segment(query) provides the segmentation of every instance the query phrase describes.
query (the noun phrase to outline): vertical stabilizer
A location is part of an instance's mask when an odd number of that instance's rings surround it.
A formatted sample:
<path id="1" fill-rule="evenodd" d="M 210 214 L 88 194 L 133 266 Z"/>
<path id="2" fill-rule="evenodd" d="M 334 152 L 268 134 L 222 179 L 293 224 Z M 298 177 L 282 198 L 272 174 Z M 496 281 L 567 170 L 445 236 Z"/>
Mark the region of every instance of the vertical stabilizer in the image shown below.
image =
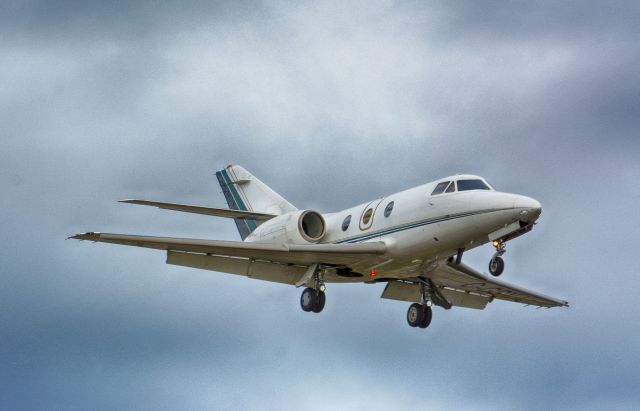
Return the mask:
<path id="1" fill-rule="evenodd" d="M 280 215 L 298 209 L 242 167 L 229 165 L 224 169 L 216 172 L 216 176 L 227 201 L 229 208 L 236 210 L 261 212 Z M 252 219 L 234 218 L 235 222 L 241 237 L 243 241 L 261 222 Z"/>

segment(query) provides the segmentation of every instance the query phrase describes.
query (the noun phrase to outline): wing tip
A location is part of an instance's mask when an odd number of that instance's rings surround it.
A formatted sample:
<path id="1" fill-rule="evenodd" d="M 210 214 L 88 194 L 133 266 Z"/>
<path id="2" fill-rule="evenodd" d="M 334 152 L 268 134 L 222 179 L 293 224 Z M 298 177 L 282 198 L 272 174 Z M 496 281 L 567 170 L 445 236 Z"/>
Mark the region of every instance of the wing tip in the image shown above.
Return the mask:
<path id="1" fill-rule="evenodd" d="M 99 240 L 101 233 L 99 232 L 84 232 L 86 233 L 81 233 L 70 236 L 66 239 L 88 240 L 92 241 L 96 241 Z"/>
<path id="2" fill-rule="evenodd" d="M 544 306 L 539 306 L 538 308 L 544 307 L 545 308 L 553 308 L 558 307 L 562 308 L 566 307 L 569 308 L 570 306 L 569 302 L 564 300 L 557 300 L 553 302 L 555 303 L 553 304 L 552 304 Z"/>

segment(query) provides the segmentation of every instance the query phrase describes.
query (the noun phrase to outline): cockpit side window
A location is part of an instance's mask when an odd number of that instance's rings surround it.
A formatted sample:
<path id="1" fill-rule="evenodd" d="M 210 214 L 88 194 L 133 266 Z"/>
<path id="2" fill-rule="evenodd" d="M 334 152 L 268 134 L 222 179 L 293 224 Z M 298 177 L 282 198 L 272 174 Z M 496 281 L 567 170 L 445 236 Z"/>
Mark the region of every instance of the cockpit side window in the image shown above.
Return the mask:
<path id="1" fill-rule="evenodd" d="M 449 181 L 445 181 L 447 182 L 442 182 L 437 185 L 431 194 L 431 195 L 435 195 L 443 193 L 445 189 L 449 183 Z"/>
<path id="2" fill-rule="evenodd" d="M 450 193 L 455 191 L 455 181 L 452 181 L 449 185 L 445 191 L 445 193 Z"/>
<path id="3" fill-rule="evenodd" d="M 490 189 L 496 191 L 495 187 L 489 182 L 485 180 L 484 182 L 488 185 Z"/>
<path id="4" fill-rule="evenodd" d="M 467 180 L 458 180 L 457 185 L 458 183 L 458 191 L 479 190 L 490 190 L 489 186 L 481 180 L 477 179 L 471 179 Z"/>

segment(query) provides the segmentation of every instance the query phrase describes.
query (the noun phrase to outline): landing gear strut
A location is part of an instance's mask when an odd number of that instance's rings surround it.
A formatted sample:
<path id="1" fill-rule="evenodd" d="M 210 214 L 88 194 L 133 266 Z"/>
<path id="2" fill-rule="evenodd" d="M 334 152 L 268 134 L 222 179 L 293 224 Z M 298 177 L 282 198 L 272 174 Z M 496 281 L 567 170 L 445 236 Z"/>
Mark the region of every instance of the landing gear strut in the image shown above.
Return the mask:
<path id="1" fill-rule="evenodd" d="M 421 303 L 413 303 L 409 308 L 407 314 L 407 322 L 412 327 L 427 328 L 431 322 L 432 318 L 432 293 L 431 284 L 428 280 L 420 279 Z"/>
<path id="2" fill-rule="evenodd" d="M 506 251 L 506 246 L 504 240 L 494 240 L 492 243 L 496 250 L 495 254 L 494 254 L 489 263 L 489 270 L 492 275 L 496 277 L 502 274 L 504 270 L 504 261 L 501 257 Z"/>

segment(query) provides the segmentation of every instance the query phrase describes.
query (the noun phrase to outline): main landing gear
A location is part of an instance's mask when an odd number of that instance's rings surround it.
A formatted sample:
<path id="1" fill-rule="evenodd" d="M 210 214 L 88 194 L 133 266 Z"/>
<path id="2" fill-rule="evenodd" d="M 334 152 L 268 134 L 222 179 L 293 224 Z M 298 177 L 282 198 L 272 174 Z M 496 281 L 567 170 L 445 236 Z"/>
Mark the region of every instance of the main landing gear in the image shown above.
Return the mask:
<path id="1" fill-rule="evenodd" d="M 421 303 L 413 303 L 409 308 L 407 312 L 407 322 L 412 327 L 426 328 L 430 325 L 432 318 L 433 293 L 432 286 L 429 280 L 419 278 L 421 298 Z"/>
<path id="2" fill-rule="evenodd" d="M 432 319 L 432 310 L 430 305 L 424 304 L 413 303 L 409 308 L 407 314 L 407 320 L 408 324 L 412 327 L 426 328 L 430 323 Z"/>
<path id="3" fill-rule="evenodd" d="M 301 295 L 300 302 L 303 311 L 308 312 L 320 313 L 324 308 L 326 300 L 325 291 L 326 287 L 321 277 L 321 271 L 317 265 L 315 265 L 310 267 L 300 283 L 301 286 L 305 283 L 312 286 L 304 289 Z"/>
<path id="4" fill-rule="evenodd" d="M 505 264 L 503 259 L 501 257 L 506 251 L 506 246 L 504 240 L 494 240 L 492 243 L 496 250 L 496 252 L 491 259 L 489 263 L 489 270 L 492 275 L 496 277 L 500 276 L 503 273 Z"/>
<path id="5" fill-rule="evenodd" d="M 326 299 L 325 292 L 318 289 L 318 290 L 309 287 L 304 289 L 301 295 L 300 301 L 301 307 L 305 312 L 309 312 L 320 313 L 323 309 L 325 305 Z M 320 288 L 324 289 L 324 284 Z"/>

